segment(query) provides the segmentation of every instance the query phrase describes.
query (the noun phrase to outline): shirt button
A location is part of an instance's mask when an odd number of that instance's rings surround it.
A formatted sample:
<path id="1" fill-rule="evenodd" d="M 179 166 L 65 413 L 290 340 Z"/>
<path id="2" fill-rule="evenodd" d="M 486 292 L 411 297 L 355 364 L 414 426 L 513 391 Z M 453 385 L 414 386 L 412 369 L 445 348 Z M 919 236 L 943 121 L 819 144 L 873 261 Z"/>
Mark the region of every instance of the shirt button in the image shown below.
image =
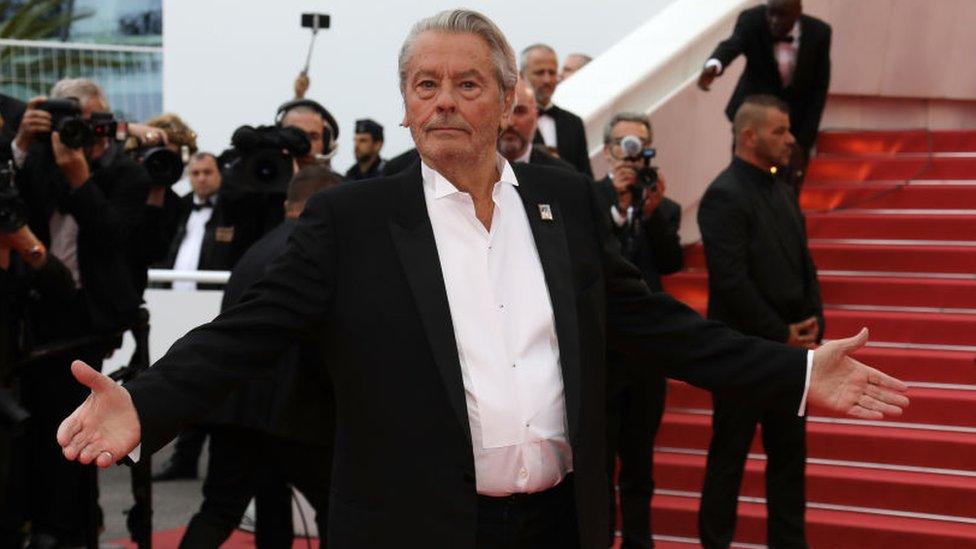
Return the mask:
<path id="1" fill-rule="evenodd" d="M 512 368 L 516 368 L 517 366 L 516 364 L 512 364 Z"/>
<path id="2" fill-rule="evenodd" d="M 528 475 L 528 471 L 524 468 L 521 468 L 523 469 L 520 469 L 519 476 L 524 479 L 525 477 L 526 479 Z"/>

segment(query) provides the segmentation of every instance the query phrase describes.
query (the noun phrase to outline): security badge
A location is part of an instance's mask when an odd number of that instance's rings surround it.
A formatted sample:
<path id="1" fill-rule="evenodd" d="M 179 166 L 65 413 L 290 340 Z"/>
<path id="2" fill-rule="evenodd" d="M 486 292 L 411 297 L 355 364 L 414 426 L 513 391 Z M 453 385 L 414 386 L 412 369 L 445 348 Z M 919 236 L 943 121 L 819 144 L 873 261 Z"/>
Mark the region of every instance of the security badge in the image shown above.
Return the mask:
<path id="1" fill-rule="evenodd" d="M 538 204 L 539 211 L 541 220 L 550 222 L 554 220 L 551 206 L 548 204 Z"/>

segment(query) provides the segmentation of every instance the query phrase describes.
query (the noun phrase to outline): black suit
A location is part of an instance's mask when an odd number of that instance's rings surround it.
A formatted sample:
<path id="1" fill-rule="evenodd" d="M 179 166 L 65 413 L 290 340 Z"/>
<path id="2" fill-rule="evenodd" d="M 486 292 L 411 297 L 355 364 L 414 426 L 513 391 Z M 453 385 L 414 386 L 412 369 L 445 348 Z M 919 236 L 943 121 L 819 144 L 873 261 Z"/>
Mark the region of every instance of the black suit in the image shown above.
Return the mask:
<path id="1" fill-rule="evenodd" d="M 736 157 L 707 189 L 700 206 L 698 216 L 709 273 L 709 318 L 721 321 L 742 333 L 780 342 L 789 340 L 789 324 L 817 316 L 822 335 L 824 323 L 816 270 L 809 252 L 803 219 L 791 190 L 768 173 Z M 763 441 L 768 457 L 766 473 L 769 545 L 773 547 L 804 547 L 804 511 L 805 419 L 801 417 L 767 413 L 745 399 L 716 394 L 714 398 L 713 431 L 700 512 L 700 533 L 704 547 L 727 547 L 734 533 L 737 497 L 747 454 L 758 422 L 763 424 Z"/>
<path id="2" fill-rule="evenodd" d="M 460 549 L 476 547 L 477 497 L 473 454 L 457 347 L 437 249 L 424 198 L 419 163 L 393 177 L 338 186 L 312 197 L 285 253 L 244 302 L 181 339 L 157 365 L 128 385 L 141 421 L 144 451 L 156 451 L 185 423 L 213 408 L 214 400 L 266 367 L 301 334 L 312 334 L 328 351 L 327 362 L 335 388 L 337 420 L 328 538 L 333 547 L 413 547 L 431 543 Z M 732 391 L 749 389 L 757 399 L 786 400 L 798 406 L 804 378 L 804 351 L 739 336 L 718 323 L 709 323 L 665 294 L 651 294 L 635 269 L 620 257 L 604 211 L 588 179 L 571 173 L 521 163 L 514 167 L 550 295 L 566 399 L 568 438 L 573 450 L 574 484 L 582 548 L 605 548 L 608 524 L 605 453 L 606 343 L 691 382 Z M 552 221 L 541 220 L 539 204 L 551 205 Z"/>
<path id="3" fill-rule="evenodd" d="M 539 145 L 533 144 L 531 150 L 528 163 L 538 165 L 557 168 L 566 170 L 575 171 L 575 167 L 564 160 L 556 157 L 546 151 Z"/>
<path id="4" fill-rule="evenodd" d="M 613 483 L 614 461 L 609 462 L 611 518 L 616 514 L 615 488 L 619 487 L 620 512 L 622 519 L 622 549 L 653 547 L 650 507 L 654 489 L 653 470 L 653 446 L 665 408 L 667 382 L 662 374 L 644 363 L 612 351 L 608 355 L 608 454 L 619 458 L 620 466 L 617 482 Z M 629 221 L 622 226 L 614 226 L 624 257 L 637 266 L 650 289 L 656 292 L 662 291 L 661 275 L 677 272 L 683 265 L 683 254 L 678 233 L 681 219 L 681 206 L 664 196 L 649 218 Z M 605 210 L 610 217 L 610 208 L 618 204 L 618 196 L 611 179 L 607 177 L 596 183 L 604 199 Z"/>
<path id="5" fill-rule="evenodd" d="M 89 528 L 87 507 L 95 476 L 79 464 L 66 462 L 50 441 L 62 419 L 84 400 L 89 392 L 74 380 L 69 370 L 70 358 L 80 358 L 99 369 L 106 352 L 117 345 L 113 335 L 136 320 L 142 296 L 138 281 L 133 276 L 132 240 L 144 209 L 149 187 L 149 177 L 145 170 L 117 148 L 111 147 L 92 165 L 90 179 L 76 189 L 70 189 L 61 170 L 57 167 L 50 144 L 35 140 L 17 180 L 21 193 L 30 210 L 30 229 L 51 251 L 50 221 L 55 211 L 73 217 L 79 227 L 75 241 L 80 290 L 69 299 L 37 307 L 33 324 L 35 340 L 38 344 L 72 341 L 97 335 L 104 336 L 101 340 L 74 348 L 66 353 L 40 361 L 25 369 L 22 379 L 23 399 L 32 416 L 31 430 L 23 444 L 31 457 L 24 462 L 27 470 L 14 473 L 29 477 L 33 483 L 17 502 L 30 515 L 34 532 L 51 534 L 67 545 L 81 545 L 85 530 Z"/>
<path id="6" fill-rule="evenodd" d="M 238 389 L 207 421 L 211 438 L 209 463 L 203 490 L 205 499 L 199 512 L 193 517 L 181 542 L 187 548 L 219 547 L 237 526 L 251 498 L 257 498 L 256 540 L 258 547 L 292 547 L 291 483 L 300 490 L 315 508 L 319 534 L 325 540 L 334 429 L 334 403 L 331 384 L 325 372 L 322 350 L 311 340 L 291 348 L 275 370 L 266 372 Z M 249 249 L 236 265 L 225 288 L 222 310 L 245 299 L 247 289 L 263 277 L 274 260 L 283 253 L 298 220 L 287 219 Z"/>
<path id="7" fill-rule="evenodd" d="M 746 55 L 746 66 L 725 111 L 730 121 L 747 96 L 755 94 L 771 94 L 779 97 L 789 104 L 791 111 L 791 131 L 806 155 L 815 143 L 830 81 L 830 63 L 831 27 L 819 19 L 804 14 L 799 18 L 800 36 L 795 67 L 790 85 L 784 86 L 774 54 L 774 41 L 766 19 L 765 6 L 761 5 L 745 10 L 739 15 L 732 36 L 719 44 L 711 56 L 721 62 L 724 68 L 740 55 Z"/>
<path id="8" fill-rule="evenodd" d="M 26 109 L 26 104 L 12 97 L 0 94 L 0 119 L 2 119 L 3 124 L 0 130 L 0 161 L 6 162 L 12 158 L 11 143 L 15 139 L 21 120 Z"/>
<path id="9" fill-rule="evenodd" d="M 551 104 L 542 116 L 550 116 L 555 121 L 556 133 L 556 147 L 560 158 L 574 166 L 576 170 L 592 178 L 593 176 L 583 121 L 580 117 L 555 105 Z M 541 134 L 537 129 L 534 142 L 538 144 L 545 144 Z"/>

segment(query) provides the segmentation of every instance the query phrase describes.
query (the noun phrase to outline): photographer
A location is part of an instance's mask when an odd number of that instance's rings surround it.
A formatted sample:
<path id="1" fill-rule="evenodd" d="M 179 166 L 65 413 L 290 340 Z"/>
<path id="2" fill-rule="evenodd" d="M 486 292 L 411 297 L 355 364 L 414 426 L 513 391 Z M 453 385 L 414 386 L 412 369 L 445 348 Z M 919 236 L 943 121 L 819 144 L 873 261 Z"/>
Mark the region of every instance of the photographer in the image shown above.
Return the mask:
<path id="1" fill-rule="evenodd" d="M 69 356 L 82 354 L 100 365 L 104 356 L 117 345 L 117 334 L 136 319 L 142 295 L 132 275 L 132 239 L 144 210 L 150 181 L 146 171 L 114 144 L 116 129 L 106 96 L 96 84 L 86 79 L 64 79 L 55 84 L 49 98 L 35 97 L 29 102 L 13 146 L 14 160 L 23 167 L 18 174 L 18 186 L 29 212 L 29 226 L 53 256 L 59 259 L 71 273 L 77 293 L 69 300 L 38 308 L 34 333 L 36 343 L 64 345 Z M 23 511 L 32 528 L 32 544 L 83 545 L 87 532 L 98 525 L 98 509 L 90 509 L 95 476 L 83 467 L 66 467 L 56 447 L 50 444 L 62 415 L 83 401 L 88 393 L 74 385 L 64 356 L 52 356 L 35 362 L 21 374 L 24 406 L 33 415 L 24 450 L 31 458 L 13 475 L 26 479 L 28 491 L 13 495 L 15 507 Z"/>
<path id="2" fill-rule="evenodd" d="M 623 112 L 612 117 L 604 131 L 604 153 L 610 169 L 608 176 L 596 183 L 602 187 L 608 209 L 625 257 L 639 268 L 645 281 L 652 291 L 662 291 L 660 276 L 678 271 L 684 263 L 678 234 L 681 206 L 664 196 L 666 185 L 664 178 L 649 162 L 653 156 L 651 124 L 643 114 Z M 666 379 L 654 370 L 610 351 L 608 358 L 608 405 L 608 432 L 610 492 L 613 497 L 613 455 L 619 456 L 620 466 L 618 485 L 622 520 L 623 548 L 652 547 L 649 507 L 653 493 L 653 445 L 664 409 Z M 617 498 L 610 497 L 612 507 Z"/>
<path id="3" fill-rule="evenodd" d="M 128 138 L 124 144 L 128 154 L 138 161 L 146 170 L 150 177 L 151 185 L 133 248 L 135 276 L 140 288 L 144 290 L 147 284 L 147 268 L 166 259 L 175 238 L 184 222 L 190 206 L 172 190 L 172 186 L 183 178 L 185 163 L 197 152 L 196 133 L 176 114 L 164 113 L 149 120 L 144 124 L 129 124 L 127 128 Z"/>

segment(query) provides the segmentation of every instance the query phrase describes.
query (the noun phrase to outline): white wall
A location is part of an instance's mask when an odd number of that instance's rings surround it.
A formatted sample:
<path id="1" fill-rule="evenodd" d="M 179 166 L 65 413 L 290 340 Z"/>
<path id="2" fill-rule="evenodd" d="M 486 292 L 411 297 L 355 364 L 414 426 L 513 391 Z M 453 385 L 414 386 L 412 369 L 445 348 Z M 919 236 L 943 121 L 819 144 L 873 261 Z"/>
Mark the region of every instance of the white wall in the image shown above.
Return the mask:
<path id="1" fill-rule="evenodd" d="M 332 28 L 319 33 L 310 71 L 312 84 L 308 96 L 324 104 L 339 121 L 339 150 L 332 167 L 343 172 L 353 163 L 351 148 L 353 121 L 368 116 L 386 126 L 386 143 L 383 155 L 389 158 L 413 146 L 407 130 L 397 127 L 403 115 L 396 72 L 396 57 L 402 41 L 415 21 L 441 10 L 458 7 L 456 1 L 430 0 L 419 2 L 334 0 L 329 2 L 310 0 L 265 1 L 251 0 L 210 0 L 204 1 L 164 0 L 164 110 L 181 114 L 196 131 L 202 150 L 220 151 L 228 145 L 232 130 L 243 124 L 270 123 L 278 105 L 292 97 L 292 82 L 304 63 L 311 32 L 299 26 L 301 12 L 325 12 L 332 16 Z M 484 12 L 505 32 L 516 51 L 534 42 L 550 43 L 561 56 L 576 51 L 598 55 L 673 0 L 603 0 L 599 3 L 585 0 L 492 1 L 471 0 L 464 6 Z"/>

